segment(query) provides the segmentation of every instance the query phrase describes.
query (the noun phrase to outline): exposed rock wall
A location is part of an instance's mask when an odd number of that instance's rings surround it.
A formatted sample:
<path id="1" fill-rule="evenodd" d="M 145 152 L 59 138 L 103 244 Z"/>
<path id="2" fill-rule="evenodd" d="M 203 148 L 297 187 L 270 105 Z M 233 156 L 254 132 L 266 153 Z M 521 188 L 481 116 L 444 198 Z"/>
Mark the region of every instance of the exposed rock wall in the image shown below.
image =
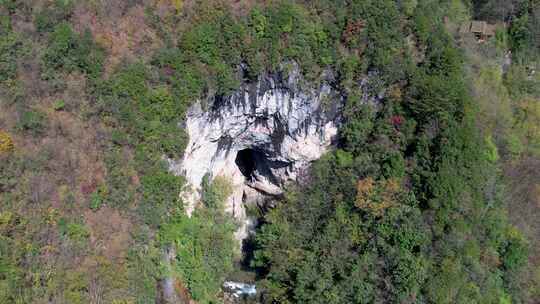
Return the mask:
<path id="1" fill-rule="evenodd" d="M 203 176 L 209 174 L 211 178 L 221 175 L 226 177 L 232 184 L 234 191 L 225 204 L 226 211 L 243 223 L 236 236 L 239 240 L 245 238 L 250 223 L 246 216 L 245 204 L 259 200 L 265 196 L 280 196 L 284 183 L 296 179 L 307 166 L 328 150 L 336 136 L 343 106 L 343 98 L 331 87 L 332 79 L 329 74 L 317 87 L 306 88 L 297 66 L 286 75 L 282 73 L 260 75 L 258 81 L 243 84 L 232 96 L 215 98 L 209 101 L 205 109 L 202 102 L 197 102 L 188 110 L 186 124 L 189 140 L 183 159 L 178 163 L 170 162 L 171 169 L 186 176 L 188 183 L 182 194 L 186 207 L 187 213 L 191 214 L 200 200 L 200 189 Z"/>

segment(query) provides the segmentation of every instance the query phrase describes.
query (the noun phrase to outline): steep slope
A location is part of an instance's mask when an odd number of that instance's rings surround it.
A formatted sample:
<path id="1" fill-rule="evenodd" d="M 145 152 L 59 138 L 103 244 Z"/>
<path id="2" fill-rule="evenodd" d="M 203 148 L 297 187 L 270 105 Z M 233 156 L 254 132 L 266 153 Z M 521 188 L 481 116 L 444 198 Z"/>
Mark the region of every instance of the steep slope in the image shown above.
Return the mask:
<path id="1" fill-rule="evenodd" d="M 540 5 L 535 1 L 402 0 L 153 1 L 0 0 L 0 303 L 214 303 L 243 301 L 273 303 L 533 303 L 538 299 L 538 226 L 535 222 L 538 176 L 538 71 Z M 479 44 L 473 36 L 461 37 L 455 30 L 472 16 L 492 23 L 507 21 L 491 40 Z M 244 240 L 242 253 L 238 240 Z"/>

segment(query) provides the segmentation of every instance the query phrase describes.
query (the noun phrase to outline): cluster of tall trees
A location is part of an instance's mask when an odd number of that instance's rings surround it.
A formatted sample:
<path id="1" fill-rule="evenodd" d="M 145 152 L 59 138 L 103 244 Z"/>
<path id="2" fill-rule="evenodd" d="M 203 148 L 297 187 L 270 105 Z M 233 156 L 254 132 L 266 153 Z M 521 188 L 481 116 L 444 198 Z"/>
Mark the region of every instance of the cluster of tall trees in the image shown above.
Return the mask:
<path id="1" fill-rule="evenodd" d="M 531 301 L 534 297 L 520 279 L 519 274 L 527 263 L 528 242 L 506 219 L 502 188 L 497 167 L 497 148 L 475 125 L 476 107 L 465 82 L 464 56 L 442 24 L 442 14 L 448 14 L 444 2 L 419 1 L 408 23 L 418 43 L 425 48 L 425 60 L 418 65 L 407 65 L 413 60 L 408 53 L 392 60 L 400 62 L 401 72 L 385 79 L 399 82 L 399 94 L 388 94 L 378 110 L 353 98 L 348 99 L 349 106 L 348 119 L 341 131 L 342 141 L 341 148 L 320 160 L 313 167 L 311 184 L 290 189 L 286 200 L 268 214 L 257 236 L 258 247 L 253 264 L 263 275 L 267 301 L 283 303 L 371 303 L 375 302 L 418 303 L 517 303 Z M 392 20 L 399 6 L 388 2 L 387 9 L 381 11 L 381 19 Z M 374 16 L 365 12 L 361 18 L 369 24 Z M 367 31 L 379 31 L 377 27 L 368 27 Z"/>

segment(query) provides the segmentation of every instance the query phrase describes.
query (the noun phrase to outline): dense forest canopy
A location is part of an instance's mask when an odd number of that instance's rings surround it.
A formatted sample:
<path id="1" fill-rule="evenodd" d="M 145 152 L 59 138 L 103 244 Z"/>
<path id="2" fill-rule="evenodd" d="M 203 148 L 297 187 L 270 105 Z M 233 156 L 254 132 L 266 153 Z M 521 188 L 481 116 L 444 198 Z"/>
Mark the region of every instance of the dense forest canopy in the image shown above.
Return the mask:
<path id="1" fill-rule="evenodd" d="M 336 77 L 332 86 L 344 99 L 343 119 L 335 148 L 313 163 L 305 183 L 288 185 L 284 196 L 270 209 L 253 211 L 261 218 L 249 253 L 242 258 L 259 290 L 258 302 L 272 303 L 536 303 L 540 297 L 540 75 L 540 2 L 536 0 L 398 0 L 152 1 L 0 0 L 0 303 L 159 303 L 161 280 L 172 277 L 181 302 L 223 303 L 222 284 L 227 278 L 238 275 L 239 254 L 232 236 L 238 224 L 222 208 L 232 189 L 225 178 L 204 179 L 200 207 L 187 217 L 180 193 L 186 181 L 169 171 L 164 158 L 180 158 L 188 140 L 183 124 L 187 109 L 197 101 L 208 102 L 214 97 L 227 96 L 265 72 L 285 72 L 291 62 L 298 65 L 305 80 L 316 84 L 328 70 Z M 495 36 L 484 42 L 458 32 L 461 24 L 477 19 L 497 25 Z M 361 82 L 369 75 L 372 92 L 384 92 L 379 103 L 364 103 Z M 168 251 L 177 253 L 171 264 L 162 262 Z"/>

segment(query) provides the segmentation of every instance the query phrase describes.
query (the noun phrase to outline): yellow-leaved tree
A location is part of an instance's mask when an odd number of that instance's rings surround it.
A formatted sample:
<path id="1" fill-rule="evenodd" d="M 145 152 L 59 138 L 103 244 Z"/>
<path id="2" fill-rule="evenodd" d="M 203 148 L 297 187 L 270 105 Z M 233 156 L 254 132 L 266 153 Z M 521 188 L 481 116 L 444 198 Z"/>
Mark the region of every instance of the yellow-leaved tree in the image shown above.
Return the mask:
<path id="1" fill-rule="evenodd" d="M 9 134 L 0 130 L 0 153 L 4 153 L 12 151 L 14 147 L 12 139 Z"/>
<path id="2" fill-rule="evenodd" d="M 176 10 L 176 13 L 180 13 L 181 10 L 183 5 L 183 0 L 171 0 L 172 2 L 172 4 Z"/>
<path id="3" fill-rule="evenodd" d="M 355 204 L 356 207 L 376 216 L 382 216 L 387 208 L 389 208 L 398 204 L 398 197 L 402 192 L 400 184 L 398 180 L 392 179 L 380 181 L 375 181 L 372 177 L 368 177 L 357 182 L 357 194 Z"/>

